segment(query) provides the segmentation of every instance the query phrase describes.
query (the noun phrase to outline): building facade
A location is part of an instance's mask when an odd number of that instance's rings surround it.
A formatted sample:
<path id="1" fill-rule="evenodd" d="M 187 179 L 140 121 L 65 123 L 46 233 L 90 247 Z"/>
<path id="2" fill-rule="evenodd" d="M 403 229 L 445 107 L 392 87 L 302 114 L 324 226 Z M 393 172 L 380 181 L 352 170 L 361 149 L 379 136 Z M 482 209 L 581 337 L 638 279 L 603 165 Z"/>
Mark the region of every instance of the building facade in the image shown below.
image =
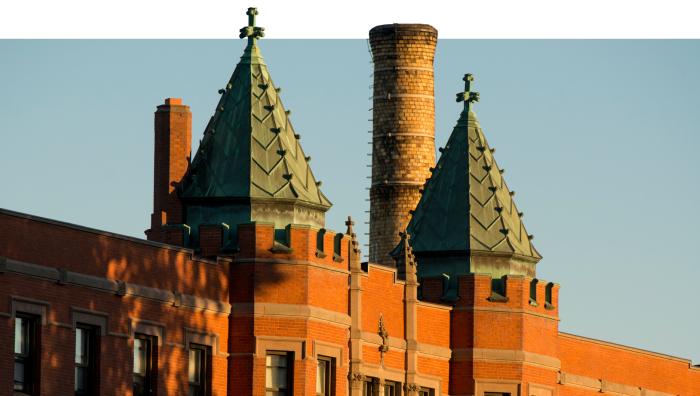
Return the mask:
<path id="1" fill-rule="evenodd" d="M 325 228 L 325 212 L 332 206 L 314 175 L 257 43 L 265 31 L 255 23 L 257 11 L 251 7 L 241 37 L 249 41 L 206 128 L 196 155 L 191 159 L 191 112 L 180 99 L 168 98 L 155 111 L 154 208 L 144 240 L 0 209 L 0 356 L 0 395 L 164 395 L 469 396 L 567 396 L 600 394 L 640 396 L 700 395 L 700 369 L 688 360 L 559 332 L 558 284 L 536 278 L 539 256 L 473 110 L 480 95 L 472 90 L 473 77 L 465 74 L 463 91 L 456 98 L 465 104 L 451 135 L 435 163 L 433 61 L 437 31 L 428 25 L 381 25 L 369 31 L 374 64 L 374 111 L 369 263 L 362 260 L 350 217 L 340 233 Z"/>

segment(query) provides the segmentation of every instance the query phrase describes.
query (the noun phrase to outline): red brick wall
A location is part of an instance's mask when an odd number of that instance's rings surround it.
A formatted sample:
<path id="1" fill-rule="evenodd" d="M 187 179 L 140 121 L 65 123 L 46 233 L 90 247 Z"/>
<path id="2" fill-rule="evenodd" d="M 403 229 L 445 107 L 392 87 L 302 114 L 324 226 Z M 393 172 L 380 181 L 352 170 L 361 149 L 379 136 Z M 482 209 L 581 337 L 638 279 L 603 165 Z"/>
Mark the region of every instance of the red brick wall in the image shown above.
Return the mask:
<path id="1" fill-rule="evenodd" d="M 160 363 L 158 393 L 162 395 L 179 393 L 186 385 L 185 328 L 218 336 L 219 350 L 225 353 L 228 348 L 228 314 L 182 306 L 176 308 L 172 303 L 128 295 L 121 297 L 116 294 L 71 284 L 61 285 L 53 281 L 10 272 L 0 273 L 0 312 L 10 315 L 12 298 L 19 298 L 42 301 L 47 304 L 47 325 L 41 327 L 42 366 L 41 371 L 41 390 L 43 395 L 71 394 L 73 386 L 74 333 L 72 311 L 76 309 L 92 311 L 107 317 L 107 335 L 101 337 L 101 353 L 100 382 L 102 395 L 127 395 L 131 393 L 132 379 L 131 369 L 133 344 L 131 324 L 135 321 L 155 322 L 163 326 L 165 341 L 159 348 Z M 213 262 L 194 259 L 190 251 L 31 217 L 5 212 L 0 214 L 0 256 L 15 260 L 134 284 L 226 302 L 228 298 L 228 261 Z M 226 396 L 227 358 L 214 350 L 213 383 L 216 395 Z M 13 320 L 3 318 L 0 339 L 13 340 Z M 12 349 L 0 342 L 0 365 L 12 360 Z M 0 376 L 0 389 L 9 389 L 11 376 Z"/>
<path id="2" fill-rule="evenodd" d="M 79 286 L 59 285 L 54 282 L 12 273 L 3 273 L 0 277 L 4 287 L 0 289 L 0 311 L 9 313 L 12 295 L 48 303 L 47 325 L 41 327 L 41 387 L 42 395 L 72 394 L 73 388 L 74 334 L 72 312 L 75 308 L 94 311 L 107 316 L 107 335 L 101 337 L 101 365 L 100 375 L 101 395 L 131 395 L 132 377 L 131 371 L 133 345 L 131 325 L 132 320 L 156 322 L 165 326 L 165 341 L 159 349 L 159 374 L 158 395 L 174 395 L 186 387 L 187 360 L 184 349 L 186 328 L 217 335 L 220 349 L 225 353 L 228 343 L 228 319 L 226 314 L 217 314 L 211 311 L 197 312 L 185 307 L 177 307 L 152 300 L 127 296 L 121 297 Z M 225 396 L 226 392 L 227 359 L 223 356 L 214 354 L 213 367 L 214 395 Z M 0 330 L 0 339 L 13 340 L 13 320 L 3 318 Z M 11 342 L 3 342 L 0 348 L 0 362 L 12 362 Z M 11 376 L 0 376 L 0 389 L 9 389 L 11 385 Z M 11 369 L 2 372 L 12 373 Z"/>
<path id="3" fill-rule="evenodd" d="M 558 285 L 553 287 L 551 309 L 545 308 L 544 281 L 539 282 L 536 296 L 537 304 L 530 304 L 530 278 L 519 276 L 507 276 L 506 281 L 506 302 L 492 299 L 491 277 L 487 275 L 468 275 L 459 278 L 459 298 L 451 313 L 451 346 L 457 358 L 452 363 L 450 389 L 456 394 L 472 394 L 477 391 L 476 383 L 483 382 L 521 384 L 525 386 L 531 382 L 554 387 L 556 383 L 557 335 L 558 316 L 556 306 L 558 302 Z"/>
<path id="4" fill-rule="evenodd" d="M 370 265 L 368 273 L 368 277 L 363 281 L 362 304 L 362 330 L 377 334 L 380 314 L 384 316 L 384 324 L 390 336 L 402 339 L 405 339 L 404 326 L 404 286 L 403 282 L 399 283 L 394 282 L 396 271 L 392 269 L 380 266 L 376 266 Z"/>
<path id="5" fill-rule="evenodd" d="M 417 309 L 417 338 L 418 342 L 450 348 L 450 334 L 449 330 L 450 322 L 450 310 L 439 308 L 435 308 L 428 305 L 420 304 Z"/>
<path id="6" fill-rule="evenodd" d="M 325 232 L 322 249 L 325 255 L 317 255 L 317 238 L 319 230 L 304 226 L 289 226 L 289 252 L 274 249 L 274 230 L 271 224 L 258 223 L 239 226 L 239 241 L 240 251 L 234 259 L 231 268 L 231 278 L 237 280 L 231 291 L 231 301 L 233 309 L 230 325 L 232 362 L 229 374 L 229 387 L 232 395 L 265 395 L 265 349 L 260 349 L 259 345 L 270 340 L 276 340 L 290 347 L 300 347 L 302 356 L 296 355 L 294 365 L 294 392 L 301 395 L 315 394 L 316 364 L 313 349 L 316 342 L 342 351 L 336 363 L 336 395 L 344 395 L 347 389 L 348 349 L 349 330 L 346 324 L 329 322 L 329 318 L 306 316 L 310 309 L 321 310 L 322 314 L 348 318 L 348 237 L 342 234 L 339 259 L 334 261 L 334 241 L 336 234 L 330 231 Z M 267 307 L 276 312 L 269 312 L 262 308 L 253 312 L 254 307 Z"/>
<path id="7" fill-rule="evenodd" d="M 682 395 L 693 395 L 700 394 L 700 369 L 689 366 L 690 362 L 686 360 L 605 342 L 585 338 L 569 334 L 561 333 L 559 337 L 559 346 L 561 363 L 563 372 L 629 385 L 666 393 Z M 571 386 L 561 386 L 561 393 L 565 395 L 587 394 L 589 393 L 576 393 Z"/>
<path id="8" fill-rule="evenodd" d="M 159 394 L 179 394 L 186 386 L 185 328 L 217 336 L 219 348 L 214 357 L 213 376 L 215 395 L 264 395 L 265 357 L 259 343 L 282 339 L 300 345 L 294 368 L 296 394 L 312 394 L 315 384 L 316 344 L 337 349 L 336 395 L 346 395 L 349 364 L 348 236 L 341 235 L 340 254 L 334 256 L 335 232 L 324 233 L 322 254 L 317 254 L 317 230 L 302 226 L 289 227 L 290 251 L 274 250 L 272 225 L 250 224 L 239 227 L 241 251 L 232 259 L 215 262 L 194 258 L 189 250 L 166 246 L 2 211 L 0 215 L 0 256 L 27 262 L 232 303 L 233 315 L 193 309 L 129 295 L 124 296 L 9 272 L 0 273 L 0 339 L 12 340 L 11 300 L 17 296 L 47 303 L 47 325 L 42 327 L 42 395 L 69 394 L 73 386 L 73 309 L 89 310 L 107 317 L 107 334 L 101 340 L 102 355 L 111 357 L 101 365 L 102 395 L 129 395 L 131 390 L 132 324 L 134 320 L 162 323 L 166 342 L 160 347 Z M 440 380 L 443 394 L 473 394 L 481 380 L 521 384 L 524 395 L 534 383 L 556 390 L 559 395 L 591 395 L 597 391 L 556 383 L 561 375 L 571 374 L 673 394 L 690 394 L 700 387 L 700 369 L 689 367 L 689 361 L 565 334 L 558 334 L 558 284 L 552 288 L 552 305 L 545 304 L 546 280 L 537 283 L 536 304 L 530 303 L 530 278 L 515 276 L 506 278 L 506 302 L 491 301 L 491 277 L 483 275 L 472 275 L 459 278 L 460 299 L 451 307 L 419 302 L 416 307 L 418 349 L 433 352 L 417 353 L 417 375 Z M 405 339 L 405 282 L 396 279 L 395 269 L 371 265 L 362 277 L 362 331 L 376 335 L 380 312 L 391 339 Z M 407 351 L 393 346 L 383 356 L 384 367 L 405 370 Z M 363 363 L 380 365 L 380 355 L 377 345 L 367 341 L 363 346 Z M 0 370 L 11 373 L 12 343 L 0 343 Z M 11 384 L 8 377 L 0 376 L 0 395 L 10 391 Z M 254 308 L 270 306 L 279 311 L 271 312 Z M 287 314 L 280 307 L 299 307 Z M 524 352 L 530 354 L 527 361 L 518 360 Z M 444 354 L 455 353 L 451 360 Z"/>
<path id="9" fill-rule="evenodd" d="M 59 223 L 0 212 L 0 255 L 21 261 L 53 267 L 63 268 L 67 270 L 171 291 L 176 290 L 182 293 L 223 301 L 228 300 L 228 263 L 222 260 L 218 263 L 194 258 L 191 250 L 141 241 L 136 239 Z"/>

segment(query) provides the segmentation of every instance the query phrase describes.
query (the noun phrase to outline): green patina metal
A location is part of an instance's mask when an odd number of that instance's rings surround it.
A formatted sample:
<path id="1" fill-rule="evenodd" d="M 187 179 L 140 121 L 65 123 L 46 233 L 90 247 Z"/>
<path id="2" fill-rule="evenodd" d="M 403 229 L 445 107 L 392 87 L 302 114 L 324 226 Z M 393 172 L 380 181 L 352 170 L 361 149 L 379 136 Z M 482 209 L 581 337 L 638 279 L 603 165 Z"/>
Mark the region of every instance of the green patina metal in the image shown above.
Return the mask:
<path id="1" fill-rule="evenodd" d="M 479 93 L 471 91 L 472 76 L 468 73 L 465 77 L 465 92 L 457 94 L 457 101 L 464 101 L 464 108 L 456 125 L 425 187 L 420 201 L 407 228 L 413 250 L 419 262 L 418 270 L 420 276 L 444 276 L 450 280 L 450 289 L 444 297 L 448 300 L 456 294 L 456 276 L 476 272 L 485 272 L 497 277 L 511 273 L 534 273 L 534 265 L 541 257 L 532 244 L 513 199 L 514 193 L 508 189 L 503 176 L 503 170 L 498 167 L 493 155 L 494 150 L 488 144 L 471 105 L 479 99 Z"/>
<path id="2" fill-rule="evenodd" d="M 300 144 L 300 136 L 295 132 L 265 63 L 256 41 L 264 35 L 264 28 L 255 26 L 256 8 L 248 8 L 249 25 L 241 29 L 240 37 L 249 39 L 241 58 L 225 88 L 219 91 L 221 97 L 207 126 L 197 152 L 179 189 L 179 195 L 186 205 L 186 223 L 192 226 L 193 240 L 196 244 L 198 224 L 230 224 L 233 234 L 237 224 L 255 221 L 273 222 L 280 229 L 291 223 L 309 224 L 322 227 L 325 213 L 332 205 L 321 191 L 309 165 L 310 157 L 306 156 Z"/>

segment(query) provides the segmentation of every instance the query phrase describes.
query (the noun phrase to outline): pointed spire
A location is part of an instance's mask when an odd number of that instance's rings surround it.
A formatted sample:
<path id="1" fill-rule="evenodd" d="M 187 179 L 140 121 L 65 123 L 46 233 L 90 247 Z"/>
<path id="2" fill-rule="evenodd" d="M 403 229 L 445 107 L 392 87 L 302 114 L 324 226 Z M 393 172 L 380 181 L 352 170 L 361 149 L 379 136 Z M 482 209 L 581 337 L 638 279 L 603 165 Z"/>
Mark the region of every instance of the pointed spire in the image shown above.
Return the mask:
<path id="1" fill-rule="evenodd" d="M 479 93 L 472 91 L 473 76 L 467 73 L 463 78 L 466 90 L 457 94 L 457 102 L 464 102 L 464 108 L 425 188 L 420 201 L 408 226 L 408 230 L 411 234 L 411 244 L 416 255 L 444 253 L 461 254 L 470 256 L 509 255 L 530 262 L 537 262 L 541 257 L 531 243 L 513 199 L 513 195 L 508 188 L 503 177 L 503 172 L 497 165 L 491 149 L 488 144 L 471 105 L 479 100 Z"/>
<path id="2" fill-rule="evenodd" d="M 398 275 L 400 279 L 409 280 L 409 279 L 414 280 L 417 269 L 415 257 L 410 242 L 409 244 L 410 236 L 408 231 L 406 228 L 403 232 L 399 233 L 400 241 L 396 247 L 390 254 L 396 262 L 396 266 L 398 271 Z"/>
<path id="3" fill-rule="evenodd" d="M 406 268 L 414 268 L 416 264 L 412 249 L 409 242 L 410 236 L 407 228 L 404 232 L 400 233 L 401 241 L 400 246 L 402 246 L 401 253 L 401 259 L 405 264 Z"/>
<path id="4" fill-rule="evenodd" d="M 359 242 L 356 237 L 356 233 L 354 231 L 353 227 L 355 223 L 354 222 L 351 217 L 352 216 L 348 216 L 348 220 L 345 223 L 347 227 L 346 234 L 347 236 L 348 234 L 351 238 L 351 245 L 354 253 L 357 258 L 359 258 L 360 252 L 359 246 Z"/>
<path id="5" fill-rule="evenodd" d="M 332 204 L 321 191 L 291 121 L 255 40 L 264 36 L 264 29 L 256 25 L 255 17 L 258 13 L 255 8 L 248 8 L 248 25 L 240 30 L 240 38 L 248 38 L 248 43 L 225 89 L 220 90 L 221 96 L 200 145 L 182 185 L 180 197 L 192 203 L 187 221 L 213 221 L 212 215 L 217 222 L 232 223 L 255 220 L 272 221 L 280 228 L 292 223 L 323 227 L 325 214 Z M 299 210 L 300 205 L 306 208 Z"/>
<path id="6" fill-rule="evenodd" d="M 349 263 L 349 267 L 358 269 L 361 268 L 361 254 L 359 241 L 357 239 L 353 227 L 355 223 L 349 215 L 345 223 L 347 227 L 345 234 L 350 236 L 351 240 L 350 239 Z"/>

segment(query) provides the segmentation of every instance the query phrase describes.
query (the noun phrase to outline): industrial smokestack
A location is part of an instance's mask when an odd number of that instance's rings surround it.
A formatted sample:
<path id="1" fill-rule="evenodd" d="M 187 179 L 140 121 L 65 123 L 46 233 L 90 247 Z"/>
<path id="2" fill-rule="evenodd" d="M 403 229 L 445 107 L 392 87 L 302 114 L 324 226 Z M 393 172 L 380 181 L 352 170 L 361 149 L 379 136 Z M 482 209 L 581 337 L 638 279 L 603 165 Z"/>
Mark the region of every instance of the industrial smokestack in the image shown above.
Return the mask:
<path id="1" fill-rule="evenodd" d="M 400 240 L 399 233 L 404 230 L 410 219 L 410 213 L 416 206 L 420 198 L 420 191 L 430 174 L 430 168 L 435 164 L 434 123 L 434 73 L 433 64 L 435 47 L 437 42 L 437 30 L 431 26 L 422 24 L 393 24 L 377 26 L 370 30 L 370 42 L 374 66 L 373 116 L 372 181 L 370 192 L 370 262 L 394 266 L 394 261 L 388 254 Z"/>

